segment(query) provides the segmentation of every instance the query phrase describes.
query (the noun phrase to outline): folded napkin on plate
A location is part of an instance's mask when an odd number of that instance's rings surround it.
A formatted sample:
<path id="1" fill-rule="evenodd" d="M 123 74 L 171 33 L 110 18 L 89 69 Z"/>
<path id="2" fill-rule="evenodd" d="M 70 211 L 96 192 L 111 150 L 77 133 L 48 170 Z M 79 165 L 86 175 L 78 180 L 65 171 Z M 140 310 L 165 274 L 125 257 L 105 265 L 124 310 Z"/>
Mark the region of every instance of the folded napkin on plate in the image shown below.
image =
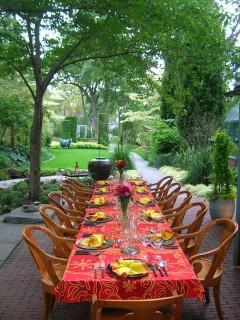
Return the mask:
<path id="1" fill-rule="evenodd" d="M 98 197 L 94 199 L 93 198 L 93 203 L 96 205 L 102 205 L 106 203 L 106 201 L 105 197 Z"/>
<path id="2" fill-rule="evenodd" d="M 137 186 L 140 186 L 144 184 L 145 183 L 141 180 L 134 180 L 131 182 Z"/>
<path id="3" fill-rule="evenodd" d="M 93 234 L 89 237 L 91 238 L 86 239 L 81 242 L 81 245 L 92 247 L 100 247 L 106 243 L 105 236 L 101 234 Z"/>
<path id="4" fill-rule="evenodd" d="M 104 193 L 109 192 L 109 188 L 105 187 L 101 187 L 100 189 L 99 187 L 99 192 Z"/>
<path id="5" fill-rule="evenodd" d="M 136 188 L 136 192 L 139 193 L 143 193 L 147 192 L 147 190 L 145 186 L 137 186 Z"/>
<path id="6" fill-rule="evenodd" d="M 152 202 L 152 199 L 148 197 L 143 197 L 139 199 L 139 203 L 144 204 L 148 204 Z"/>
<path id="7" fill-rule="evenodd" d="M 89 215 L 89 220 L 94 221 L 104 219 L 106 218 L 106 216 L 105 212 L 103 212 L 99 211 L 92 215 Z"/>
<path id="8" fill-rule="evenodd" d="M 97 181 L 96 184 L 100 186 L 107 185 L 108 185 L 108 182 L 104 180 L 99 180 L 101 181 Z"/>
<path id="9" fill-rule="evenodd" d="M 146 266 L 143 262 L 136 260 L 129 260 L 119 259 L 114 262 L 110 264 L 112 271 L 120 276 L 126 277 L 130 275 L 146 274 L 148 272 Z"/>
<path id="10" fill-rule="evenodd" d="M 159 240 L 163 239 L 161 240 L 167 241 L 173 238 L 174 234 L 174 232 L 170 230 L 165 230 L 163 231 L 162 231 L 158 233 L 156 233 L 152 234 L 148 237 L 155 241 Z"/>
<path id="11" fill-rule="evenodd" d="M 148 219 L 149 218 L 155 220 L 160 219 L 162 216 L 163 215 L 159 212 L 154 211 L 156 210 L 148 210 L 143 212 L 143 217 Z"/>

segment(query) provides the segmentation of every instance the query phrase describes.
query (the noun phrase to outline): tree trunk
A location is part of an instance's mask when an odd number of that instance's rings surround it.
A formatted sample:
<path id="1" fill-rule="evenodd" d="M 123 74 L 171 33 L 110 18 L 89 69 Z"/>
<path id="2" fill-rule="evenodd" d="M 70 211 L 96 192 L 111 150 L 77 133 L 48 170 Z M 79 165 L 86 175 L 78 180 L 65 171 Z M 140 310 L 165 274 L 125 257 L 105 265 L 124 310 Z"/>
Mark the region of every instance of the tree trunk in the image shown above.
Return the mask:
<path id="1" fill-rule="evenodd" d="M 43 117 L 43 93 L 37 89 L 37 92 L 34 107 L 34 112 L 33 121 L 31 129 L 30 146 L 30 200 L 38 200 L 39 195 L 40 191 L 40 164 L 41 142 L 42 125 Z"/>
<path id="2" fill-rule="evenodd" d="M 97 107 L 96 109 L 97 105 L 97 99 L 96 95 L 91 95 L 91 101 L 90 99 L 91 104 L 92 114 L 92 124 L 94 136 L 96 139 L 97 135 Z"/>
<path id="3" fill-rule="evenodd" d="M 14 123 L 11 127 L 11 146 L 12 148 L 16 148 L 16 136 L 15 125 Z"/>

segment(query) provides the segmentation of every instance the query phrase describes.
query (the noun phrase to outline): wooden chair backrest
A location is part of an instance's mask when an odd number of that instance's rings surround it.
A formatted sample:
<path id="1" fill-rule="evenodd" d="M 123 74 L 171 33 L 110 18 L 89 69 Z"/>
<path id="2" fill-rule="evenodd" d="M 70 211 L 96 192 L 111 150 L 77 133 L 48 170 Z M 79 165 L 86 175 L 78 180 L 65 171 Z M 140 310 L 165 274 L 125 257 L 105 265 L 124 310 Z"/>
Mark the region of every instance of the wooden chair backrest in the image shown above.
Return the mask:
<path id="1" fill-rule="evenodd" d="M 144 300 L 99 300 L 93 301 L 92 306 L 92 311 L 91 320 L 96 320 L 105 319 L 101 312 L 102 309 L 112 309 L 112 319 L 114 319 L 114 308 L 119 309 L 126 310 L 126 312 L 121 319 L 141 320 L 152 319 L 150 320 L 165 319 L 170 319 L 181 320 L 181 314 L 183 299 L 183 295 L 175 295 L 173 296 L 158 299 Z M 168 317 L 165 317 L 163 312 L 160 311 L 160 309 L 166 307 L 172 307 L 172 309 L 168 315 Z"/>
<path id="2" fill-rule="evenodd" d="M 64 233 L 57 223 L 56 223 L 54 219 L 50 217 L 51 212 L 54 212 L 54 214 L 59 222 L 60 226 L 63 225 L 67 228 L 72 229 L 73 227 L 69 218 L 63 211 L 56 207 L 51 205 L 42 205 L 39 210 L 41 215 L 42 215 L 45 225 L 53 232 L 59 236 L 60 236 L 64 237 Z"/>
<path id="3" fill-rule="evenodd" d="M 180 210 L 186 206 L 186 205 L 190 203 L 191 200 L 193 195 L 192 192 L 191 192 L 187 190 L 183 190 L 178 193 L 177 198 L 175 204 L 176 204 L 178 205 L 174 208 L 177 210 Z M 178 202 L 178 199 L 182 200 L 180 201 L 182 202 Z"/>
<path id="4" fill-rule="evenodd" d="M 79 180 L 71 178 L 67 178 L 69 179 L 64 180 L 65 183 L 70 184 L 78 188 L 80 188 L 88 191 L 92 191 L 93 187 L 92 185 L 86 184 L 82 184 Z"/>
<path id="5" fill-rule="evenodd" d="M 82 211 L 86 209 L 86 204 L 84 203 L 77 202 L 72 198 L 67 196 L 60 192 L 50 192 L 48 195 L 49 199 L 51 204 L 57 207 L 66 213 L 68 213 L 68 211 L 67 209 L 79 211 L 83 212 Z"/>
<path id="6" fill-rule="evenodd" d="M 174 205 L 176 201 L 178 194 L 178 192 L 174 193 L 172 193 L 169 195 L 163 198 L 165 199 L 158 201 L 159 207 L 160 205 L 161 210 L 164 210 L 171 209 Z"/>
<path id="7" fill-rule="evenodd" d="M 161 201 L 167 200 L 169 198 L 173 195 L 177 196 L 180 191 L 181 187 L 182 187 L 181 184 L 177 183 L 173 183 L 169 185 L 164 191 L 164 195 L 162 194 L 161 196 L 157 195 L 155 196 L 156 200 L 160 202 Z M 174 200 L 172 205 L 174 206 L 176 200 L 176 196 L 175 198 L 175 202 Z"/>
<path id="8" fill-rule="evenodd" d="M 157 182 L 155 186 L 155 183 L 153 188 L 150 187 L 150 189 L 155 197 L 157 194 L 161 195 L 163 194 L 165 189 L 170 185 L 173 179 L 171 176 L 166 176 L 164 177 Z"/>
<path id="9" fill-rule="evenodd" d="M 193 267 L 199 268 L 196 261 L 196 266 L 194 266 L 194 260 L 203 257 L 213 257 L 211 266 L 209 270 L 205 279 L 206 285 L 211 284 L 214 275 L 216 271 L 221 265 L 231 244 L 232 240 L 238 231 L 238 224 L 230 219 L 217 219 L 210 222 L 202 229 L 197 237 L 195 245 L 191 253 L 189 261 L 192 262 L 193 260 Z M 203 239 L 217 226 L 221 226 L 222 228 L 221 236 L 219 238 L 219 242 L 220 242 L 219 246 L 212 250 L 202 253 L 198 253 L 200 249 Z"/>
<path id="10" fill-rule="evenodd" d="M 78 191 L 74 186 L 67 184 L 62 183 L 61 185 L 60 183 L 60 189 L 64 195 L 66 195 L 68 197 L 73 199 L 74 201 L 79 202 L 84 204 L 86 200 L 89 200 L 89 196 L 87 193 L 87 195 Z"/>
<path id="11" fill-rule="evenodd" d="M 48 229 L 38 225 L 31 225 L 24 227 L 22 233 L 24 238 L 27 243 L 31 253 L 39 270 L 39 271 L 42 276 L 46 273 L 48 274 L 55 287 L 59 282 L 60 280 L 54 268 L 54 263 L 67 263 L 67 257 L 70 255 L 69 248 L 64 246 L 63 242 L 60 242 L 61 238 L 58 237 Z M 33 231 L 37 232 L 41 234 L 47 235 L 52 242 L 54 247 L 58 253 L 58 257 L 52 255 L 48 253 L 39 246 L 35 237 L 32 235 Z M 58 258 L 63 257 L 65 258 Z"/>
<path id="12" fill-rule="evenodd" d="M 188 213 L 191 217 L 192 218 L 193 214 L 191 211 L 192 209 L 199 208 L 195 213 L 195 218 L 196 219 L 191 219 L 191 222 L 186 224 L 187 228 L 186 233 L 191 233 L 195 232 L 199 230 L 203 221 L 204 217 L 208 210 L 208 205 L 204 202 L 192 202 L 187 205 L 180 210 L 178 212 L 175 216 L 172 223 L 171 227 L 173 228 L 177 227 L 184 226 L 184 219 Z"/>

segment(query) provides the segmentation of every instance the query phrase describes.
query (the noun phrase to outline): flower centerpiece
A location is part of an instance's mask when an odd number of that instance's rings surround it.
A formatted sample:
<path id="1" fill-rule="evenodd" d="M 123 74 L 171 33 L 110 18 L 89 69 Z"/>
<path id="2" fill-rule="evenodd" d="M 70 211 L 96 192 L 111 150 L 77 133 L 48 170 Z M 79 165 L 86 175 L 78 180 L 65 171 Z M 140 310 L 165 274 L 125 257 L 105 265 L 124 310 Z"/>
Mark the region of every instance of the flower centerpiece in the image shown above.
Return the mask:
<path id="1" fill-rule="evenodd" d="M 115 189 L 115 193 L 116 195 L 119 199 L 123 216 L 125 215 L 126 216 L 129 203 L 129 202 L 131 199 L 133 192 L 133 188 L 130 183 L 124 182 L 119 184 L 118 184 Z"/>
<path id="2" fill-rule="evenodd" d="M 126 160 L 120 159 L 121 160 L 116 160 L 115 162 L 115 166 L 118 170 L 120 175 L 120 181 L 123 181 L 123 175 L 124 169 L 125 171 L 127 167 L 127 163 Z"/>
<path id="3" fill-rule="evenodd" d="M 116 196 L 119 198 L 122 214 L 122 221 L 121 221 L 123 237 L 126 243 L 126 246 L 121 251 L 125 254 L 135 254 L 139 252 L 139 249 L 134 247 L 132 244 L 132 238 L 133 234 L 132 225 L 132 218 L 133 218 L 131 214 L 128 214 L 128 206 L 133 194 L 133 189 L 132 185 L 126 182 L 122 182 L 116 186 L 115 191 Z"/>

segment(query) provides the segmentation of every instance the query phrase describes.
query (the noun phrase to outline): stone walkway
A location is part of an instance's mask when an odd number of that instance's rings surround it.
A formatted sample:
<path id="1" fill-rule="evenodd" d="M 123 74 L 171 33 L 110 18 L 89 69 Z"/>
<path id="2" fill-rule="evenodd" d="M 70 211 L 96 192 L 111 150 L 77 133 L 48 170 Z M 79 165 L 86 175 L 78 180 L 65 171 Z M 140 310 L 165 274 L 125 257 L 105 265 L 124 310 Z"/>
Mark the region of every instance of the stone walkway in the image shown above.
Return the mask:
<path id="1" fill-rule="evenodd" d="M 43 300 L 38 271 L 25 243 L 22 241 L 16 247 L 0 268 L 0 320 L 42 320 L 43 312 Z M 226 258 L 223 265 L 223 270 L 224 274 L 221 289 L 222 306 L 224 311 L 224 320 L 235 320 L 240 319 L 239 313 L 240 305 L 240 268 L 232 266 L 232 248 Z M 211 303 L 208 305 L 189 299 L 184 301 L 184 308 L 182 318 L 184 320 L 217 320 L 213 298 L 211 293 Z M 89 320 L 89 303 L 69 304 L 62 303 L 55 305 L 51 319 L 62 320 L 74 320 L 76 319 Z M 158 180 L 161 175 L 157 169 L 147 167 L 147 163 L 140 158 L 134 155 L 136 165 L 139 172 L 147 181 L 152 182 Z M 11 233 L 9 239 L 17 240 L 21 237 L 20 232 L 19 225 L 14 225 L 15 230 L 12 229 L 6 230 L 5 235 L 1 235 L 1 228 L 0 231 L 0 241 Z M 218 234 L 214 232 L 204 245 L 205 248 L 210 248 L 216 240 Z M 208 214 L 204 219 L 204 224 L 210 219 Z M 45 244 L 44 239 L 39 239 Z"/>

